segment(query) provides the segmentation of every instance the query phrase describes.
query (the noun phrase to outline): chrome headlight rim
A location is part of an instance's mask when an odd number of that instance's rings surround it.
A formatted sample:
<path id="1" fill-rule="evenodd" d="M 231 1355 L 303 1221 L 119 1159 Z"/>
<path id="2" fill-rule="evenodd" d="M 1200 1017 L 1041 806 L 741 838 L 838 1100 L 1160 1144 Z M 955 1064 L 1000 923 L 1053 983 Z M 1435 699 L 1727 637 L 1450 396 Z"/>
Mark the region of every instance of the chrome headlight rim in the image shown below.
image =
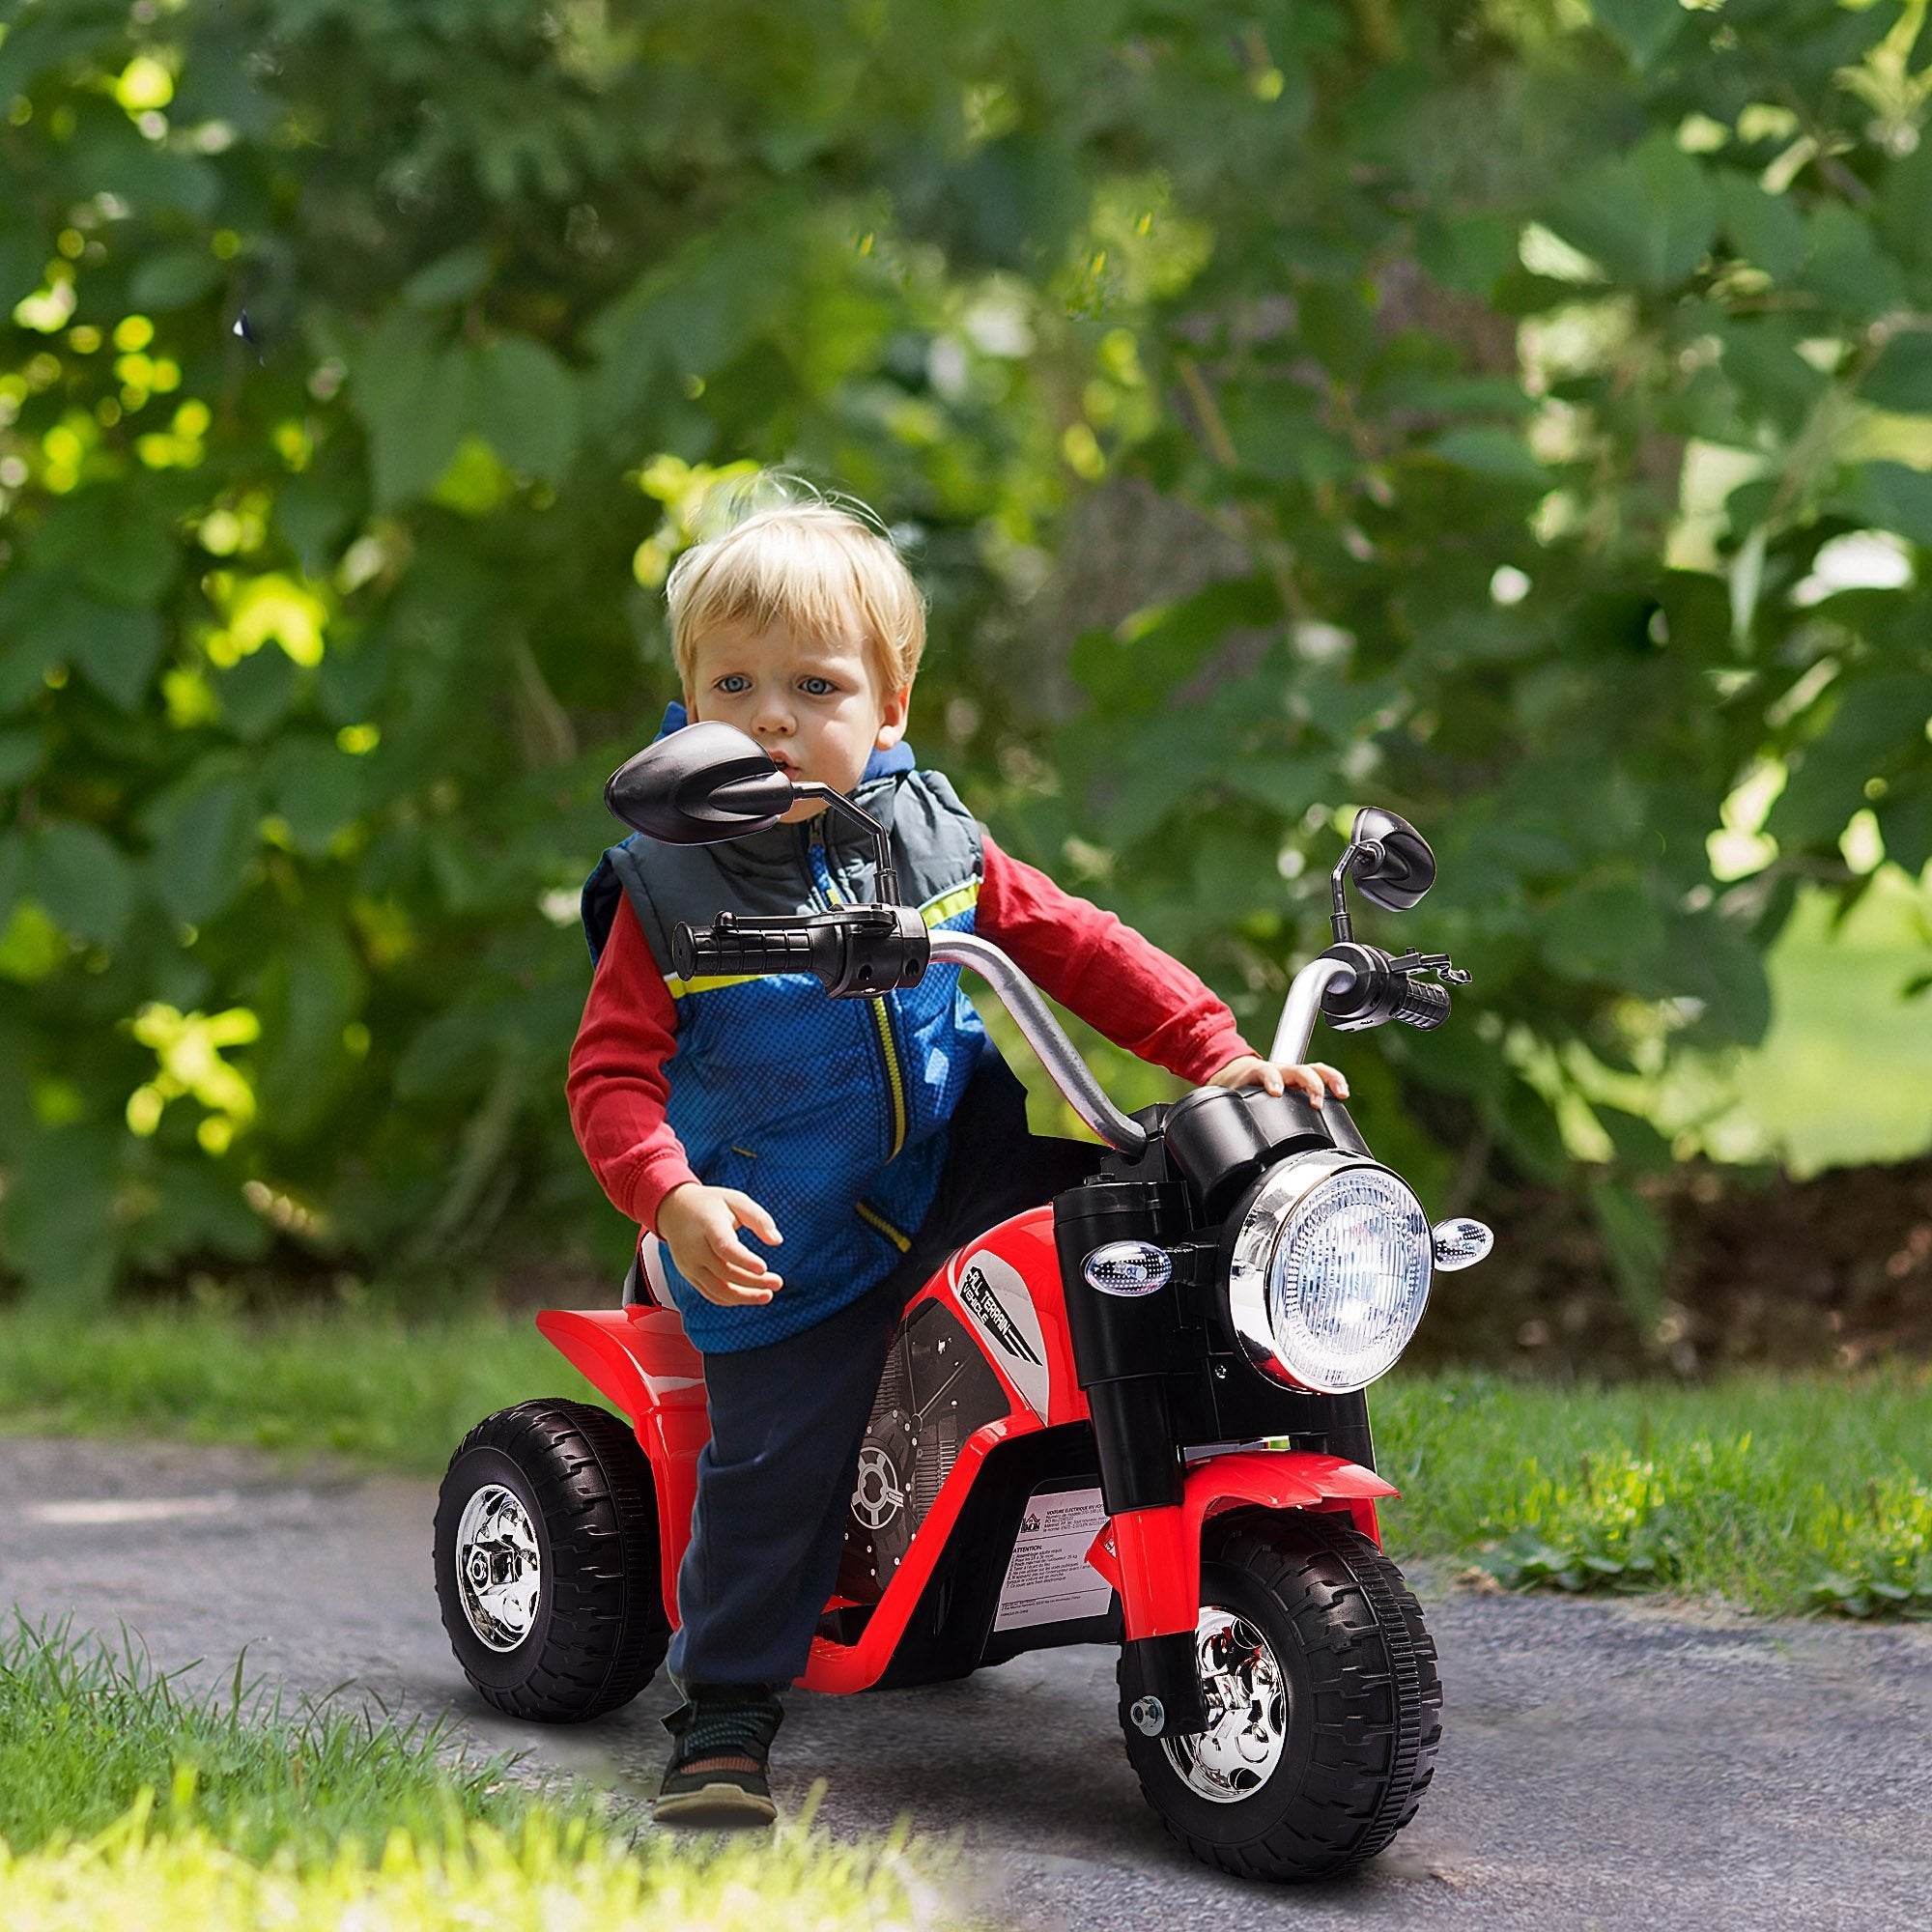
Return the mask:
<path id="1" fill-rule="evenodd" d="M 1268 1313 L 1268 1283 L 1276 1247 L 1299 1208 L 1323 1182 L 1350 1172 L 1370 1172 L 1390 1179 L 1413 1203 L 1427 1240 L 1429 1224 L 1412 1190 L 1399 1173 L 1372 1156 L 1334 1149 L 1315 1149 L 1293 1154 L 1266 1173 L 1230 1218 L 1235 1231 L 1227 1273 L 1228 1305 L 1236 1337 L 1249 1364 L 1269 1380 L 1296 1392 L 1334 1395 L 1356 1393 L 1386 1373 L 1396 1359 L 1360 1381 L 1316 1381 L 1293 1369 L 1280 1353 Z M 1424 1304 L 1433 1276 L 1435 1260 L 1425 1249 Z M 1272 1224 L 1256 1236 L 1256 1222 L 1265 1215 Z"/>

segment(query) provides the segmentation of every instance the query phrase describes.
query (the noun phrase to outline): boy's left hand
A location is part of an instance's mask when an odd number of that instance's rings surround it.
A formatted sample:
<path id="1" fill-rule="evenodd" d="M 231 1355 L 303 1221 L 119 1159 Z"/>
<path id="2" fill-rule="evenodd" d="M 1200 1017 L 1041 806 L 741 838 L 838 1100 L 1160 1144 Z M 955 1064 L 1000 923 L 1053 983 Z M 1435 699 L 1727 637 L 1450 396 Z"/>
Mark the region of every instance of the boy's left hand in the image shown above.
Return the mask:
<path id="1" fill-rule="evenodd" d="M 1231 1089 L 1260 1084 L 1271 1094 L 1281 1095 L 1289 1085 L 1306 1091 L 1314 1106 L 1321 1107 L 1327 1092 L 1346 1101 L 1350 1091 L 1345 1077 L 1333 1067 L 1321 1063 L 1277 1065 L 1253 1054 L 1236 1058 L 1211 1076 L 1208 1084 Z"/>

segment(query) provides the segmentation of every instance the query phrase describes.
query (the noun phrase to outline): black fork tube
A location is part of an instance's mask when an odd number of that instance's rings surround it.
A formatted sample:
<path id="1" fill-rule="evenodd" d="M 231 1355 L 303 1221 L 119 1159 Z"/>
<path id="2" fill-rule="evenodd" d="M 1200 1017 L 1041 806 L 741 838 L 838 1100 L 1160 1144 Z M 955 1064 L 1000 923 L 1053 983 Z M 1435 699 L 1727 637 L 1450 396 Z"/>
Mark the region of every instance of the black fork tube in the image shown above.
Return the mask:
<path id="1" fill-rule="evenodd" d="M 1078 1381 L 1087 1394 L 1100 1468 L 1103 1502 L 1111 1518 L 1179 1508 L 1185 1469 L 1176 1438 L 1166 1382 L 1180 1336 L 1173 1283 L 1134 1295 L 1104 1292 L 1088 1283 L 1085 1264 L 1095 1250 L 1119 1241 L 1140 1241 L 1158 1247 L 1161 1229 L 1158 1183 L 1124 1180 L 1083 1185 L 1055 1197 L 1055 1235 Z M 1201 1732 L 1207 1721 L 1197 1671 L 1195 1636 L 1192 1629 L 1128 1636 L 1123 1641 L 1123 1699 L 1130 1720 L 1150 1736 Z M 1198 1578 L 1189 1579 L 1190 1601 L 1198 1603 Z"/>

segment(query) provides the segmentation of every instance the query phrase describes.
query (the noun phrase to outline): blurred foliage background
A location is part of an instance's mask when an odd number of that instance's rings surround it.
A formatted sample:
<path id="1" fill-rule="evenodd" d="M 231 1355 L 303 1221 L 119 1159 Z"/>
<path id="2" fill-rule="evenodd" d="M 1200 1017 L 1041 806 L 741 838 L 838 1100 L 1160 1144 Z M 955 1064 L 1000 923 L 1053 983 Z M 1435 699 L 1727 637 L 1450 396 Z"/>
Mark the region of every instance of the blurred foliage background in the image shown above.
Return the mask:
<path id="1" fill-rule="evenodd" d="M 1926 866 L 1932 855 L 1932 40 L 1925 0 L 7 0 L 0 69 L 0 1258 L 29 1297 L 84 1307 L 127 1283 L 257 1267 L 327 1278 L 618 1264 L 628 1238 L 572 1145 L 559 1085 L 588 977 L 574 895 L 611 831 L 599 790 L 675 694 L 659 586 L 718 482 L 776 463 L 868 499 L 905 541 L 934 608 L 911 737 L 1010 845 L 1195 963 L 1264 1043 L 1292 968 L 1325 943 L 1326 876 L 1358 803 L 1391 804 L 1435 842 L 1441 883 L 1392 941 L 1448 948 L 1476 977 L 1450 1029 L 1349 1041 L 1358 1117 L 1434 1209 L 1533 1193 L 1564 1204 L 1647 1334 L 1664 1318 L 1672 1175 L 1687 1159 L 1822 1165 L 1932 1143 Z M 1167 1091 L 1112 1061 L 1129 1103 Z"/>

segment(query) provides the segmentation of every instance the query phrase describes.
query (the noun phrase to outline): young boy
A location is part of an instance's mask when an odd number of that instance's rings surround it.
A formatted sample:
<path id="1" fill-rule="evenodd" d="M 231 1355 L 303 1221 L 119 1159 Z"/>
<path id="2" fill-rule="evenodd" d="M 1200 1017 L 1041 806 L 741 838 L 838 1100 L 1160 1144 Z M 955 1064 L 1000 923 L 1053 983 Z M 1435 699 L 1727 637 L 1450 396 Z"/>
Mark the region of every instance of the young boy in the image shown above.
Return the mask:
<path id="1" fill-rule="evenodd" d="M 583 895 L 596 973 L 569 1066 L 568 1097 L 579 1143 L 612 1202 L 659 1237 L 672 1295 L 704 1364 L 712 1440 L 701 1454 L 691 1544 L 677 1577 L 679 1620 L 668 1666 L 688 1701 L 667 1722 L 676 1741 L 656 1815 L 682 1822 L 770 1821 L 767 1753 L 782 1714 L 776 1693 L 801 1672 L 838 1569 L 862 1439 L 892 1333 L 906 1302 L 960 1242 L 1091 1174 L 1096 1150 L 1028 1134 L 1023 1089 L 1000 1060 L 949 966 L 882 1000 L 832 1001 L 809 976 L 682 981 L 670 966 L 670 928 L 725 911 L 790 914 L 874 896 L 872 842 L 811 801 L 764 833 L 715 846 L 672 848 L 638 837 L 610 851 Z M 1109 915 L 1002 853 L 937 773 L 918 770 L 902 738 L 925 629 L 923 599 L 893 545 L 853 515 L 814 501 L 759 513 L 680 557 L 667 590 L 684 701 L 665 725 L 718 719 L 746 730 L 791 777 L 831 784 L 889 826 L 902 895 L 937 926 L 975 931 L 1000 945 L 1039 986 L 1121 1045 L 1196 1084 L 1348 1091 L 1330 1067 L 1272 1065 L 1251 1053 L 1225 1007 L 1192 973 Z"/>

